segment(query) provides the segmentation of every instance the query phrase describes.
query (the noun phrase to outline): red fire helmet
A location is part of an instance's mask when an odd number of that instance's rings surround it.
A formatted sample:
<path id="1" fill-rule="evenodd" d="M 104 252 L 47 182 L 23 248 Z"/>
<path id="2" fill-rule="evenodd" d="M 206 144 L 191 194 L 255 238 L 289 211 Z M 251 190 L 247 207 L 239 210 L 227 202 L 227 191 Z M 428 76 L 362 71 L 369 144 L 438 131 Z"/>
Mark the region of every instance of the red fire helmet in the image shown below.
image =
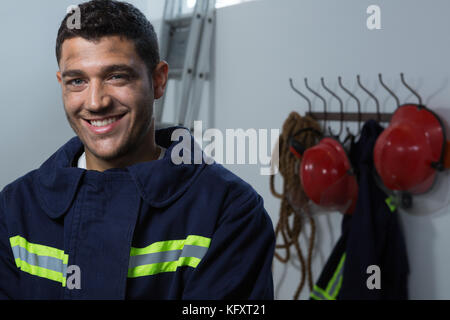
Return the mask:
<path id="1" fill-rule="evenodd" d="M 377 172 L 386 187 L 391 190 L 407 191 L 413 194 L 417 194 L 422 193 L 430 189 L 433 184 L 437 170 L 443 170 L 444 153 L 446 142 L 444 128 L 438 116 L 429 109 L 424 106 L 412 104 L 406 104 L 398 108 L 394 114 L 387 129 L 384 130 L 377 139 L 374 150 L 374 161 Z"/>
<path id="2" fill-rule="evenodd" d="M 300 173 L 301 182 L 306 195 L 315 203 L 325 208 L 341 211 L 341 212 L 351 214 L 355 209 L 358 192 L 358 187 L 356 179 L 352 172 L 351 165 L 346 153 L 340 143 L 334 139 L 330 138 L 323 138 L 317 145 L 308 149 L 304 152 L 301 164 Z"/>

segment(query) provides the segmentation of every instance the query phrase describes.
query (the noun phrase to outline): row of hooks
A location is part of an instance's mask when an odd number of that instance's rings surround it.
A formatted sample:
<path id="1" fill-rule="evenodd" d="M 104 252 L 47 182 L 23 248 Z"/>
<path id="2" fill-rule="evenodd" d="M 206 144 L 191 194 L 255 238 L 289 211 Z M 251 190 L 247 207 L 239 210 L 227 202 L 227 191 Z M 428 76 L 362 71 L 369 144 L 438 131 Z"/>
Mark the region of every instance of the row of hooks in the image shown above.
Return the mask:
<path id="1" fill-rule="evenodd" d="M 358 121 L 358 131 L 355 135 L 351 133 L 349 127 L 346 127 L 347 135 L 346 139 L 359 135 L 361 131 L 361 122 L 373 119 L 379 122 L 389 122 L 392 115 L 392 113 L 380 113 L 380 105 L 378 100 L 375 95 L 368 90 L 361 82 L 360 75 L 357 75 L 357 82 L 360 88 L 371 98 L 375 101 L 376 109 L 376 113 L 361 113 L 361 102 L 353 93 L 342 84 L 342 77 L 338 75 L 338 82 L 341 89 L 347 93 L 350 97 L 356 101 L 358 110 L 357 113 L 347 113 L 343 111 L 343 103 L 341 98 L 326 85 L 323 76 L 321 79 L 321 84 L 323 88 L 335 98 L 338 100 L 340 107 L 340 113 L 327 112 L 327 104 L 325 99 L 308 85 L 308 79 L 304 78 L 305 87 L 314 95 L 322 101 L 324 109 L 324 112 L 313 112 L 311 100 L 307 96 L 294 86 L 292 78 L 289 79 L 291 88 L 304 99 L 308 102 L 308 111 L 306 114 L 317 120 L 324 120 L 324 128 L 326 128 L 327 121 L 340 121 L 340 128 L 338 133 L 333 133 L 330 126 L 328 126 L 328 130 L 331 136 L 340 137 L 343 132 L 343 121 Z M 400 105 L 400 100 L 395 94 L 383 81 L 381 72 L 378 76 L 380 84 L 384 87 L 395 100 L 398 108 Z M 404 78 L 404 74 L 400 73 L 401 83 L 416 96 L 419 102 L 419 105 L 422 105 L 422 99 L 418 93 L 407 84 Z"/>

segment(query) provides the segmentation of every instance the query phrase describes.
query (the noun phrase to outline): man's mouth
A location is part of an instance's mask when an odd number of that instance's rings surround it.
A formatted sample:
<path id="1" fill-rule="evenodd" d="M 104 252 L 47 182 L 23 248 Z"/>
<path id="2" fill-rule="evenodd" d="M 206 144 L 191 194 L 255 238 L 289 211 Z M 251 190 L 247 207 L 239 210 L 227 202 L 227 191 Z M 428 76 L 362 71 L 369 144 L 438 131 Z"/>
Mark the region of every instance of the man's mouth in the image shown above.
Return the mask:
<path id="1" fill-rule="evenodd" d="M 91 119 L 84 119 L 84 121 L 89 125 L 87 126 L 93 133 L 98 134 L 103 134 L 111 132 L 119 123 L 122 118 L 127 114 L 125 113 L 126 114 L 112 116 L 103 118 Z"/>
<path id="2" fill-rule="evenodd" d="M 93 126 L 98 127 L 102 127 L 110 124 L 118 120 L 120 118 L 118 117 L 113 117 L 102 120 L 89 120 L 89 123 Z"/>

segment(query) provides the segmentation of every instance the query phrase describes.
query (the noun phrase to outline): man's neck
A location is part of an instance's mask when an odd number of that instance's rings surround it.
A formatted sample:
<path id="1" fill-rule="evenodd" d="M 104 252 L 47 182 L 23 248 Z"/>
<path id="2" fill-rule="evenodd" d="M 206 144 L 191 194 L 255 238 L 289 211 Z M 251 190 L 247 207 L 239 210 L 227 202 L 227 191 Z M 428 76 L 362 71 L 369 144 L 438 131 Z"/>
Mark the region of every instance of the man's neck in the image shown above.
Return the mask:
<path id="1" fill-rule="evenodd" d="M 93 158 L 89 157 L 88 153 L 86 153 L 86 170 L 93 170 L 102 172 L 109 169 L 118 168 L 124 168 L 131 165 L 142 162 L 146 162 L 150 161 L 157 160 L 162 151 L 161 147 L 155 146 L 154 151 L 147 156 L 143 157 L 139 157 L 131 159 L 128 157 L 125 159 L 120 159 L 112 161 L 105 161 L 101 159 Z"/>
<path id="2" fill-rule="evenodd" d="M 156 145 L 155 141 L 154 132 L 154 125 L 152 125 L 143 141 L 139 147 L 132 152 L 125 155 L 119 158 L 111 160 L 106 160 L 96 157 L 85 147 L 86 161 L 86 170 L 93 170 L 102 172 L 114 168 L 124 168 L 131 165 L 142 162 L 146 162 L 150 161 L 157 160 L 162 151 L 162 149 Z"/>

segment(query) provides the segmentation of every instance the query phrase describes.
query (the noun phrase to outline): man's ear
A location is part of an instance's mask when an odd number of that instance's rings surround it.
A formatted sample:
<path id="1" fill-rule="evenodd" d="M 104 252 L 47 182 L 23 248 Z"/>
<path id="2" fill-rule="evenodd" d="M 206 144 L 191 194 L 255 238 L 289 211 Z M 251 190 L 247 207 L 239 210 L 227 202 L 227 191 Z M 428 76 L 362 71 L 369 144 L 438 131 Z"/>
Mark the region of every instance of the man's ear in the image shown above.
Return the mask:
<path id="1" fill-rule="evenodd" d="M 168 78 L 168 72 L 169 68 L 167 62 L 161 60 L 155 68 L 152 75 L 154 94 L 154 99 L 158 99 L 163 96 L 167 84 Z"/>
<path id="2" fill-rule="evenodd" d="M 62 81 L 61 72 L 59 71 L 57 71 L 56 76 L 58 81 L 62 86 Z"/>

